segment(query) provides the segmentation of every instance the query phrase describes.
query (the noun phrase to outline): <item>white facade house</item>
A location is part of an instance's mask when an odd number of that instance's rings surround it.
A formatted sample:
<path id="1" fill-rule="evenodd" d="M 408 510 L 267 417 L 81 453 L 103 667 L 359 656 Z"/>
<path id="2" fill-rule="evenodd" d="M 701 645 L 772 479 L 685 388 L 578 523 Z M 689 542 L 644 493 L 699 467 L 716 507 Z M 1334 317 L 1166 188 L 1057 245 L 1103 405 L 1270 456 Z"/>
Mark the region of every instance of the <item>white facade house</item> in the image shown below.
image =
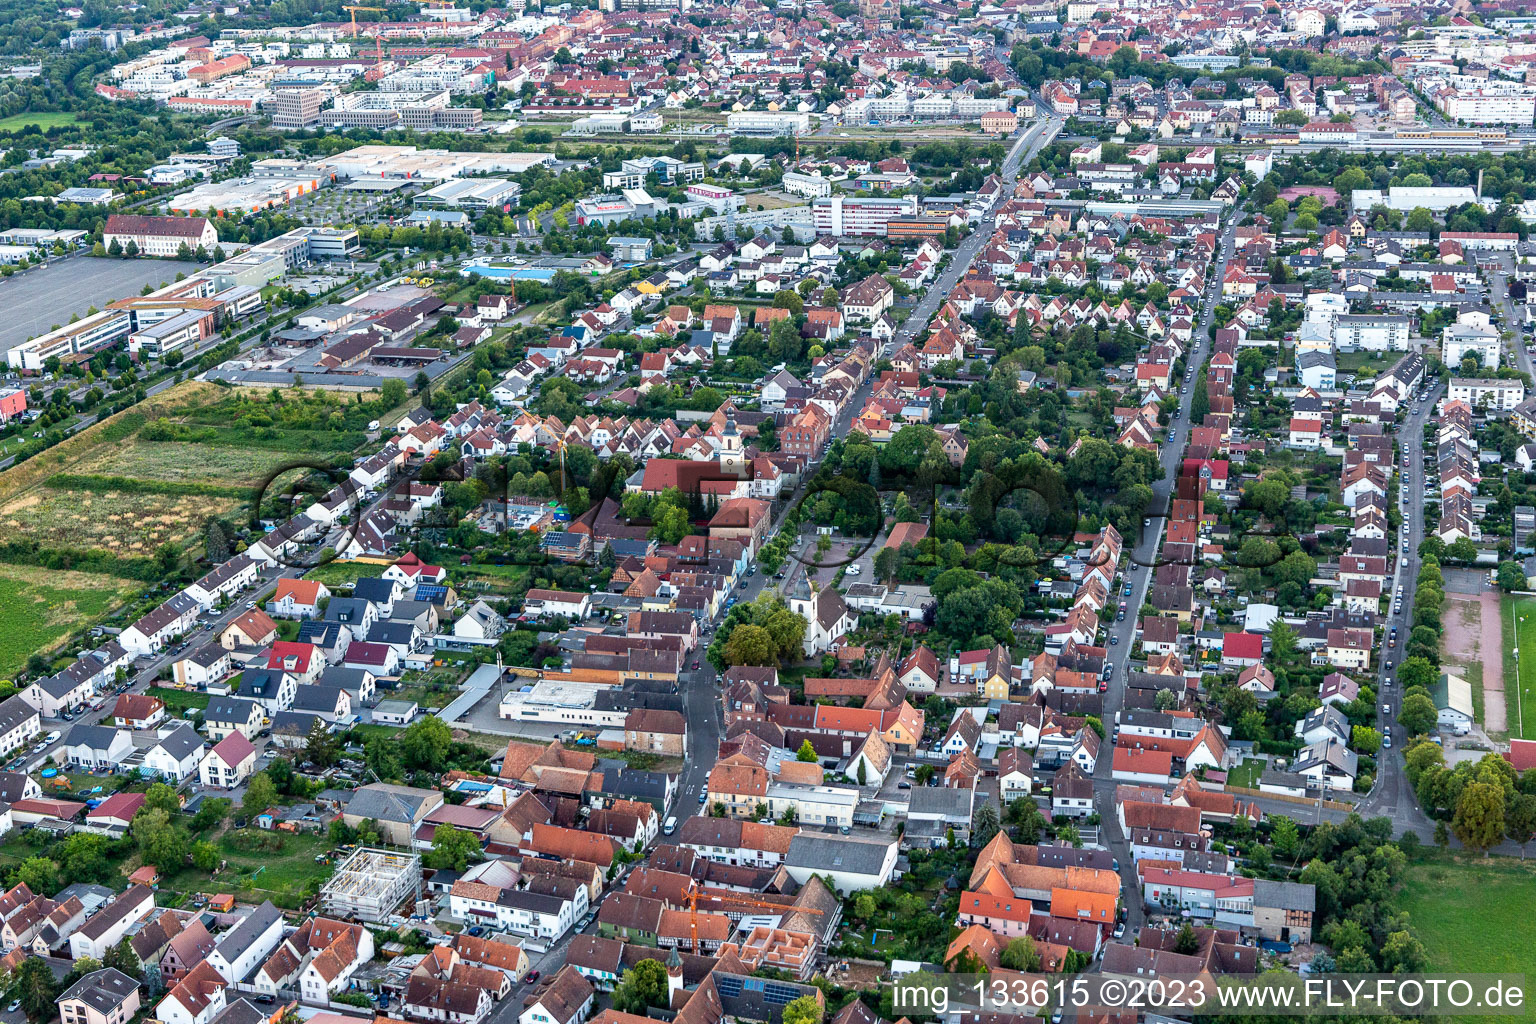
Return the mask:
<path id="1" fill-rule="evenodd" d="M 1483 369 L 1497 369 L 1500 364 L 1500 340 L 1498 330 L 1487 323 L 1466 322 L 1462 316 L 1457 322 L 1445 327 L 1442 334 L 1442 361 L 1449 367 L 1457 367 L 1466 356 L 1474 356 L 1478 358 Z"/>
<path id="2" fill-rule="evenodd" d="M 179 783 L 197 773 L 204 749 L 204 742 L 189 723 L 180 723 L 164 731 L 156 744 L 145 752 L 144 767 L 171 781 Z"/>
<path id="3" fill-rule="evenodd" d="M 1480 407 L 1492 412 L 1510 412 L 1525 399 L 1525 384 L 1519 379 L 1498 379 L 1458 378 L 1452 377 L 1448 384 L 1447 398 L 1451 401 L 1463 401 L 1475 408 Z"/>
<path id="4" fill-rule="evenodd" d="M 41 717 L 37 709 L 28 704 L 19 694 L 0 703 L 0 753 L 8 753 L 28 745 L 41 731 Z"/>
<path id="5" fill-rule="evenodd" d="M 260 965 L 283 938 L 283 921 L 281 913 L 270 901 L 265 901 L 228 931 L 219 936 L 214 949 L 205 959 L 230 984 L 240 983 Z"/>
<path id="6" fill-rule="evenodd" d="M 199 772 L 202 783 L 206 786 L 227 789 L 235 789 L 250 776 L 254 768 L 256 757 L 255 748 L 243 734 L 237 731 L 226 736 L 205 754 L 199 764 Z"/>
<path id="7" fill-rule="evenodd" d="M 457 920 L 482 924 L 492 928 L 538 939 L 554 940 L 571 928 L 578 916 L 575 902 L 558 896 L 494 886 L 481 883 L 460 881 L 450 891 L 450 914 Z"/>
<path id="8" fill-rule="evenodd" d="M 1344 351 L 1362 350 L 1375 352 L 1388 351 L 1404 351 L 1408 348 L 1410 332 L 1410 318 L 1406 316 L 1366 314 L 1347 314 L 1337 316 L 1334 322 L 1334 343 L 1337 348 Z"/>
<path id="9" fill-rule="evenodd" d="M 110 948 L 116 945 L 138 921 L 154 909 L 154 892 L 144 885 L 133 885 L 103 906 L 69 937 L 70 952 L 73 959 L 88 957 L 100 960 Z"/>

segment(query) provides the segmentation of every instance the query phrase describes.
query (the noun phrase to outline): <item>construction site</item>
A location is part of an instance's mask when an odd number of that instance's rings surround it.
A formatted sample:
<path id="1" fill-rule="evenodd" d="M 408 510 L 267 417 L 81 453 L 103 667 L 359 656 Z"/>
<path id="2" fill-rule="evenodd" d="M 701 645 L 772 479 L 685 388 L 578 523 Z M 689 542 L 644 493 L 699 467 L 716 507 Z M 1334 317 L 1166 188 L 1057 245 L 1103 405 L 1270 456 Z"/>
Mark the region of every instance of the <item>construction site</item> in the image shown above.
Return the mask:
<path id="1" fill-rule="evenodd" d="M 421 889 L 422 871 L 420 855 L 365 847 L 356 850 L 340 865 L 321 891 L 321 904 L 326 915 L 375 923 L 385 923 L 403 903 L 408 903 L 407 914 L 412 910 Z"/>

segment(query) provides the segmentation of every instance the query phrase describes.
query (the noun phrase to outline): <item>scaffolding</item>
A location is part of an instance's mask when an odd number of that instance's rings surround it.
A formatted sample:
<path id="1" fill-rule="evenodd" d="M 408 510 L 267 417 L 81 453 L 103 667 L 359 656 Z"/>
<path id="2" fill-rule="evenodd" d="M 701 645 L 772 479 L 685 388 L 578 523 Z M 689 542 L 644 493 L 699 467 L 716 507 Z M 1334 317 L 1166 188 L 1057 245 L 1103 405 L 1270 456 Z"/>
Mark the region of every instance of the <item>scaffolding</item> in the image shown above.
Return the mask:
<path id="1" fill-rule="evenodd" d="M 422 873 L 420 855 L 404 853 L 364 847 L 357 849 L 340 865 L 320 892 L 325 913 L 342 918 L 374 923 L 386 922 L 397 907 L 408 899 L 413 901 L 420 890 Z"/>

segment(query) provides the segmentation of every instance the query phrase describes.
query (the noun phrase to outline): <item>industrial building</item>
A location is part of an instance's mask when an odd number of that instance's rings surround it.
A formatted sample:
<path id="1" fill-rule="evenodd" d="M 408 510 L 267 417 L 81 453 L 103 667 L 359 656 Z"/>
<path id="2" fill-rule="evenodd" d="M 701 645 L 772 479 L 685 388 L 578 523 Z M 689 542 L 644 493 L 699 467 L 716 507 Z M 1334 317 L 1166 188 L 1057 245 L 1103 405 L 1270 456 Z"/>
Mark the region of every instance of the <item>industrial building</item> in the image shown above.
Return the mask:
<path id="1" fill-rule="evenodd" d="M 453 208 L 477 212 L 520 203 L 521 185 L 504 178 L 464 178 L 444 182 L 416 196 L 413 201 L 416 206 L 424 208 Z"/>

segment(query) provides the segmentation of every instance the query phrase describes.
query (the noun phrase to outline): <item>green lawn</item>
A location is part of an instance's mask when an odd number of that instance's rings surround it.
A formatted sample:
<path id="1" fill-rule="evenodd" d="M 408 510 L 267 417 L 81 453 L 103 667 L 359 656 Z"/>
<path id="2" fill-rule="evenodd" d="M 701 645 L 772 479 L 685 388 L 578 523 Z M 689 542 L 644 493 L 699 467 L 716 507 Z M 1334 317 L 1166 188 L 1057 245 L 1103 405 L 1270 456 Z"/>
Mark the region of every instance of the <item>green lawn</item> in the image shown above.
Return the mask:
<path id="1" fill-rule="evenodd" d="M 306 579 L 315 580 L 332 589 L 340 587 L 350 588 L 360 579 L 381 576 L 389 564 L 334 560 L 309 570 L 304 575 Z"/>
<path id="2" fill-rule="evenodd" d="M 1252 789 L 1257 789 L 1260 775 L 1264 767 L 1264 763 L 1261 759 L 1249 758 L 1228 773 L 1228 785 Z"/>
<path id="3" fill-rule="evenodd" d="M 99 620 L 142 588 L 142 584 L 97 574 L 23 566 L 0 565 L 0 608 L 6 608 L 5 628 L 0 630 L 0 678 L 8 678 L 23 667 L 33 653 L 49 651 L 76 630 Z"/>
<path id="4" fill-rule="evenodd" d="M 33 113 L 21 113 L 0 119 L 0 132 L 11 133 L 20 132 L 29 126 L 35 126 L 44 131 L 54 127 L 71 125 L 77 123 L 78 117 L 73 112 L 37 112 Z"/>
<path id="5" fill-rule="evenodd" d="M 1505 597 L 1501 604 L 1501 626 L 1503 643 L 1504 677 L 1509 737 L 1529 739 L 1536 738 L 1536 689 L 1536 599 Z M 1518 646 L 1520 652 L 1517 666 L 1514 650 Z"/>
<path id="6" fill-rule="evenodd" d="M 160 698 L 166 705 L 168 715 L 179 718 L 183 712 L 191 708 L 206 709 L 211 699 L 210 694 L 194 691 L 188 691 L 167 687 L 150 687 L 145 691 L 150 695 Z"/>
<path id="7" fill-rule="evenodd" d="M 315 856 L 330 851 L 331 845 L 326 835 L 300 835 L 249 828 L 224 832 L 216 839 L 225 867 L 212 876 L 191 866 L 161 880 L 161 889 L 183 892 L 231 893 L 244 902 L 268 899 L 280 907 L 295 909 L 301 904 L 312 882 L 322 881 L 331 875 L 332 866 L 315 862 Z"/>
<path id="8" fill-rule="evenodd" d="M 1536 974 L 1536 947 L 1529 942 L 1529 908 L 1536 899 L 1536 864 L 1502 858 L 1454 860 L 1442 854 L 1426 854 L 1410 867 L 1402 893 L 1402 907 L 1410 913 L 1415 932 L 1430 954 L 1430 972 Z M 1515 1021 L 1516 1015 L 1467 1018 L 1482 1021 Z"/>

